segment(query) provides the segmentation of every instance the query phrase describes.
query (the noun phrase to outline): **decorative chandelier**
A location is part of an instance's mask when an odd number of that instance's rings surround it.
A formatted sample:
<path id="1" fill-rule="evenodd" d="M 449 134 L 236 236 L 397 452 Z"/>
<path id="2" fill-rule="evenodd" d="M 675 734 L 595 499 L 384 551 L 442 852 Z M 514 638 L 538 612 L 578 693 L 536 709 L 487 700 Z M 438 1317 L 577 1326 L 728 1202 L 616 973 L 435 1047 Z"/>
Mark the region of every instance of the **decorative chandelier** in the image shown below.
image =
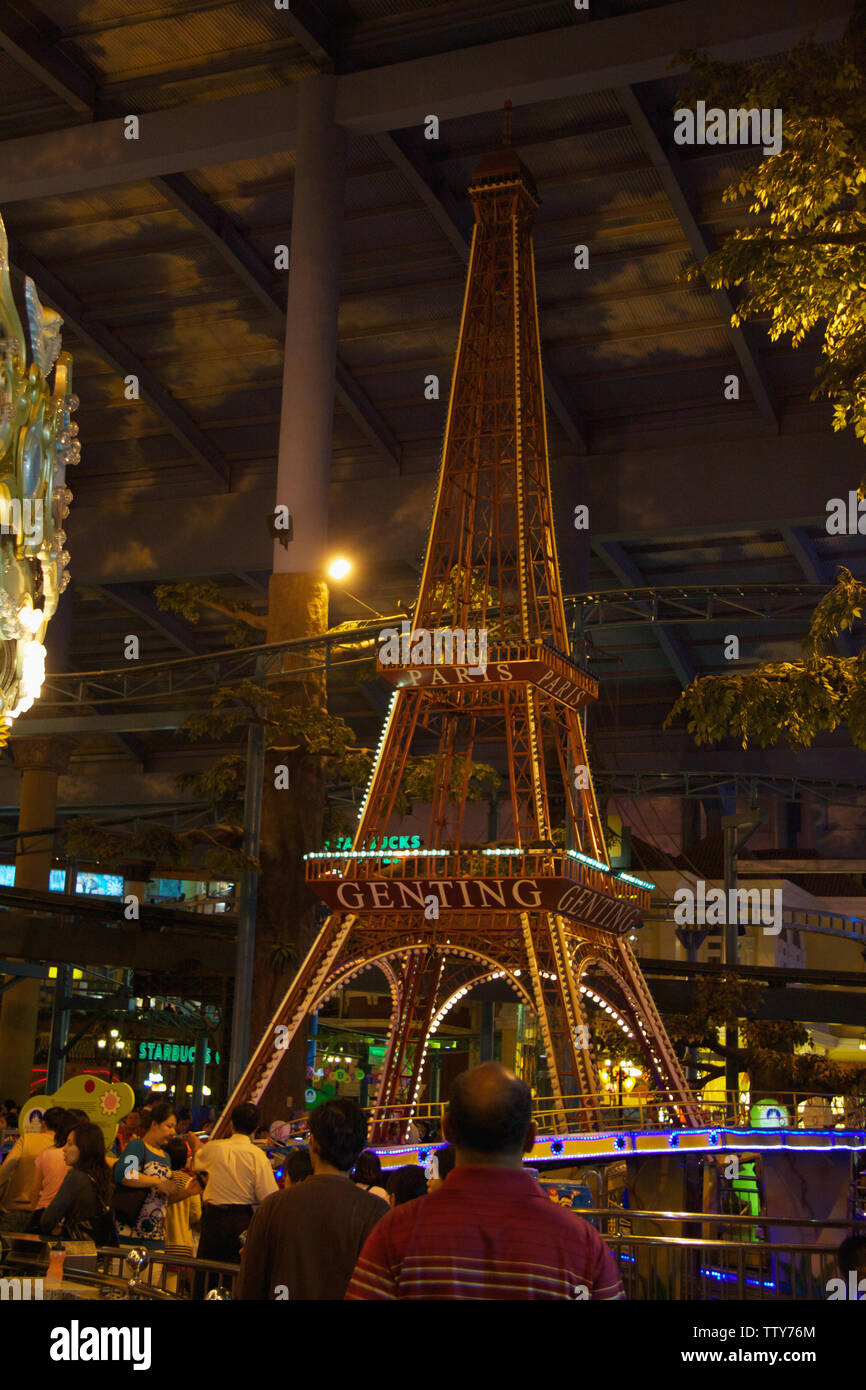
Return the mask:
<path id="1" fill-rule="evenodd" d="M 33 281 L 27 276 L 25 286 L 31 360 L 27 360 L 27 342 L 12 292 L 7 234 L 0 216 L 0 748 L 7 743 L 13 721 L 32 706 L 40 692 L 45 677 L 45 631 L 70 580 L 63 525 L 73 496 L 65 481 L 66 465 L 79 463 L 78 425 L 70 420 L 79 403 L 71 391 L 72 357 L 61 349 L 61 316 L 41 304 Z"/>

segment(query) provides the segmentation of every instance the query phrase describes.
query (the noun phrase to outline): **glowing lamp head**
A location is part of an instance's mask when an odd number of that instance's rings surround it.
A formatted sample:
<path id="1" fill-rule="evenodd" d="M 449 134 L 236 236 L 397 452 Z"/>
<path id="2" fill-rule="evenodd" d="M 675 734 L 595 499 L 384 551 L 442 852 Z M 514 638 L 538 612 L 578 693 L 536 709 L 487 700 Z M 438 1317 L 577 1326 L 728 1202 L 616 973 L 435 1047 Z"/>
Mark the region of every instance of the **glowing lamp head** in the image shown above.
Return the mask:
<path id="1" fill-rule="evenodd" d="M 352 567 L 350 562 L 344 557 L 337 557 L 330 564 L 328 570 L 329 577 L 338 581 L 343 579 L 348 576 Z"/>

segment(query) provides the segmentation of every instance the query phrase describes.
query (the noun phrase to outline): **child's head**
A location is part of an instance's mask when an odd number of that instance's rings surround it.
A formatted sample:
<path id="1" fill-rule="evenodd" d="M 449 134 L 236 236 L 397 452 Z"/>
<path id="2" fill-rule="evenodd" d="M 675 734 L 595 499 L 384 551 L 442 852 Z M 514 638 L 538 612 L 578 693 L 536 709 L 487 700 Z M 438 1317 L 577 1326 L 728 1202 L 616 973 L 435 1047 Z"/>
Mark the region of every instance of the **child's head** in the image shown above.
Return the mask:
<path id="1" fill-rule="evenodd" d="M 164 1150 L 169 1159 L 172 1171 L 183 1169 L 188 1161 L 188 1151 L 186 1143 L 180 1138 L 174 1137 L 165 1142 Z"/>

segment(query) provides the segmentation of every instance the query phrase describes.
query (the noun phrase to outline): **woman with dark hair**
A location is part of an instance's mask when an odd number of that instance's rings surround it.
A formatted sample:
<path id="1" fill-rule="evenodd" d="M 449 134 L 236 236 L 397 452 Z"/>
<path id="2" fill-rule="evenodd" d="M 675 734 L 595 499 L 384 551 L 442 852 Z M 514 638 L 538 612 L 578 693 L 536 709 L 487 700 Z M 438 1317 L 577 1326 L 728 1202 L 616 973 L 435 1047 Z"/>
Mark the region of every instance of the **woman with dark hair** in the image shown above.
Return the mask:
<path id="1" fill-rule="evenodd" d="M 69 1170 L 56 1195 L 42 1213 L 39 1224 L 42 1234 L 47 1235 L 62 1225 L 63 1233 L 68 1239 L 91 1239 L 98 1245 L 117 1245 L 117 1235 L 110 1209 L 111 1175 L 105 1160 L 105 1143 L 102 1130 L 91 1122 L 76 1121 L 75 1128 L 69 1131 L 62 1151 Z"/>
<path id="2" fill-rule="evenodd" d="M 427 1182 L 423 1167 L 409 1164 L 392 1171 L 387 1180 L 387 1188 L 391 1207 L 401 1205 L 417 1198 L 425 1196 L 427 1192 Z"/>
<path id="3" fill-rule="evenodd" d="M 378 1155 L 371 1150 L 364 1150 L 359 1156 L 350 1176 L 353 1182 L 373 1195 L 387 1201 L 388 1195 L 384 1187 L 381 1165 Z"/>
<path id="4" fill-rule="evenodd" d="M 165 1234 L 165 1215 L 167 1203 L 183 1200 L 185 1184 L 173 1179 L 170 1159 L 165 1146 L 176 1133 L 176 1115 L 170 1102 L 158 1101 L 147 1109 L 147 1129 L 141 1137 L 132 1138 L 123 1150 L 113 1171 L 113 1178 L 118 1190 L 115 1194 L 115 1206 L 118 1216 L 121 1236 L 153 1249 L 163 1249 Z"/>

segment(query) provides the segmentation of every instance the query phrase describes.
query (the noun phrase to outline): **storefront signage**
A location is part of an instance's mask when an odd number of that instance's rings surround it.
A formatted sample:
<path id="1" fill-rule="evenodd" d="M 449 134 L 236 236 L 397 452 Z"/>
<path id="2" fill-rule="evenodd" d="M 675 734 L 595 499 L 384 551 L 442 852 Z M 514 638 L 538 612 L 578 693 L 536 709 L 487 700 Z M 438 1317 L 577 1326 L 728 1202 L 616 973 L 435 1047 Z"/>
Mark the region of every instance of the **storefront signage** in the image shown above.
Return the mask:
<path id="1" fill-rule="evenodd" d="M 373 836 L 369 843 L 362 844 L 359 848 L 366 850 L 410 850 L 422 848 L 422 839 L 420 835 L 394 835 L 382 836 L 381 841 L 377 841 L 377 837 Z M 332 851 L 330 841 L 326 840 L 323 845 L 323 853 L 331 852 L 335 854 L 351 851 L 353 847 L 353 841 L 351 837 L 337 837 Z"/>
<path id="2" fill-rule="evenodd" d="M 148 1042 L 140 1041 L 138 1047 L 138 1061 L 155 1061 L 179 1063 L 191 1063 L 195 1061 L 196 1047 L 192 1045 L 164 1042 Z M 206 1064 L 213 1062 L 219 1065 L 220 1059 L 219 1051 L 212 1053 L 211 1048 L 207 1046 L 206 1053 Z"/>

